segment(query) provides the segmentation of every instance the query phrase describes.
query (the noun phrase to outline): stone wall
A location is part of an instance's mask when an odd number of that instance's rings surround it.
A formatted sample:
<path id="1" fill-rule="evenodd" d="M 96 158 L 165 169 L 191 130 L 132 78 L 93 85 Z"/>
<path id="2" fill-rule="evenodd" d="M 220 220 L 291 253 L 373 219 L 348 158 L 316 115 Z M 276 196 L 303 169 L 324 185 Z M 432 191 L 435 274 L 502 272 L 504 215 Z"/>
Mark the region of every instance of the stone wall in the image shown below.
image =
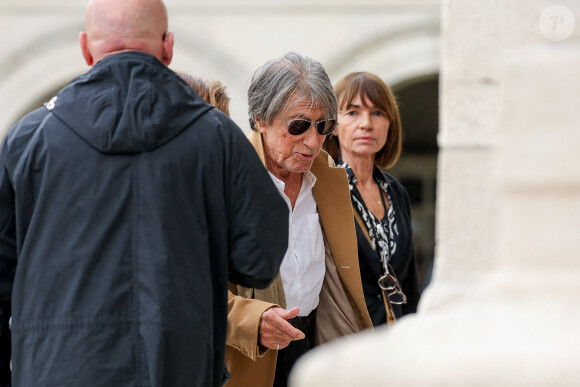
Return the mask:
<path id="1" fill-rule="evenodd" d="M 439 28 L 439 0 L 363 0 L 359 1 L 303 0 L 282 0 L 278 1 L 258 0 L 167 0 L 171 29 L 175 34 L 175 55 L 171 68 L 207 78 L 217 79 L 225 84 L 232 99 L 231 108 L 232 117 L 244 130 L 248 131 L 246 93 L 253 71 L 269 59 L 279 56 L 288 51 L 298 51 L 311 56 L 324 64 L 333 83 L 349 71 L 362 70 L 375 72 L 391 85 L 421 76 L 437 74 L 439 70 L 438 42 Z M 0 0 L 0 23 L 4 32 L 0 36 L 0 43 L 3 48 L 0 56 L 0 137 L 17 118 L 49 99 L 52 94 L 75 76 L 88 70 L 81 56 L 78 41 L 78 34 L 84 27 L 84 12 L 85 0 Z"/>

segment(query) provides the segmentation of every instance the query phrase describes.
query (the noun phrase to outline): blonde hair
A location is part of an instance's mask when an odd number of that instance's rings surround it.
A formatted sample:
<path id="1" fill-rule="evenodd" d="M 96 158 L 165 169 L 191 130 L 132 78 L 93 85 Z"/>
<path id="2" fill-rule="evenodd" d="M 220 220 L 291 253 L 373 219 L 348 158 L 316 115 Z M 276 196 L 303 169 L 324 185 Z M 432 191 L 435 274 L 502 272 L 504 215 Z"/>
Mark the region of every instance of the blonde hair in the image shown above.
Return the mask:
<path id="1" fill-rule="evenodd" d="M 220 110 L 229 116 L 229 105 L 230 99 L 226 91 L 226 87 L 221 82 L 214 80 L 207 80 L 181 72 L 176 72 L 187 84 L 193 88 L 196 92 L 204 101 Z"/>

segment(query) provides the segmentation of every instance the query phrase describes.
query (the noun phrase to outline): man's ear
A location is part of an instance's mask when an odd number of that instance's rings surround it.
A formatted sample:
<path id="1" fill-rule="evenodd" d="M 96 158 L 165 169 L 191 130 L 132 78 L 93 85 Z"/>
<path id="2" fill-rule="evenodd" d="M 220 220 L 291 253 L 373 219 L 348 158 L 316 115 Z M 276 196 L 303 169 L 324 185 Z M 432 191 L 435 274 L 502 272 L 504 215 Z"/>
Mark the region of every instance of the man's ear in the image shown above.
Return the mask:
<path id="1" fill-rule="evenodd" d="M 260 119 L 256 117 L 254 120 L 256 128 L 258 132 L 262 133 L 266 132 L 265 126 L 262 123 Z"/>
<path id="2" fill-rule="evenodd" d="M 92 55 L 88 46 L 88 36 L 86 32 L 80 32 L 79 37 L 79 41 L 81 48 L 82 54 L 88 66 L 92 66 L 94 63 L 94 59 Z"/>
<path id="3" fill-rule="evenodd" d="M 172 32 L 167 32 L 163 41 L 163 47 L 162 45 L 163 50 L 161 59 L 162 63 L 163 63 L 167 66 L 171 63 L 173 55 L 174 40 L 174 36 Z"/>

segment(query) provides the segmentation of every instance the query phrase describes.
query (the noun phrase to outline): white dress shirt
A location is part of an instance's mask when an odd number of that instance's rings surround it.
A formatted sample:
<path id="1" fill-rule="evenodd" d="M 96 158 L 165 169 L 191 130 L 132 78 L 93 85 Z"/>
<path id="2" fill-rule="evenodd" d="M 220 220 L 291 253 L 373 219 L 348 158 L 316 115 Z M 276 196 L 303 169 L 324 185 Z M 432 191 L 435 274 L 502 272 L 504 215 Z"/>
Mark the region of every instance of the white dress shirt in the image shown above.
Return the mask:
<path id="1" fill-rule="evenodd" d="M 316 203 L 312 193 L 312 189 L 316 182 L 316 177 L 308 170 L 303 176 L 302 185 L 293 210 L 290 200 L 284 192 L 285 183 L 280 180 L 270 173 L 275 184 L 288 206 L 290 212 L 289 223 L 289 242 L 288 249 L 283 259 L 280 270 L 288 309 L 298 306 L 300 309 L 299 316 L 307 316 L 318 306 L 319 296 L 325 273 L 325 256 L 323 236 Z"/>

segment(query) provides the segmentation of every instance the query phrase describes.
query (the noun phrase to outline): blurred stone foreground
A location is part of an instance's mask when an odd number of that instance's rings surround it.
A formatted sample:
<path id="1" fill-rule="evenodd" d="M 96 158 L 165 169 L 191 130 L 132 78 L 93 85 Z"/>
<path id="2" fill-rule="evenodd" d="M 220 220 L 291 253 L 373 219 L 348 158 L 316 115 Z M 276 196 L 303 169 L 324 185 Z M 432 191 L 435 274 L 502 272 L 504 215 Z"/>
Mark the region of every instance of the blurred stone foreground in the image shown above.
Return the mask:
<path id="1" fill-rule="evenodd" d="M 393 328 L 357 335 L 317 348 L 300 360 L 291 379 L 291 387 L 414 386 L 452 387 L 457 386 L 579 386 L 580 379 L 580 1 L 513 0 L 508 2 L 488 0 L 447 0 L 442 3 L 442 60 L 437 207 L 436 264 L 433 281 L 424 294 L 418 314 L 400 320 Z"/>

